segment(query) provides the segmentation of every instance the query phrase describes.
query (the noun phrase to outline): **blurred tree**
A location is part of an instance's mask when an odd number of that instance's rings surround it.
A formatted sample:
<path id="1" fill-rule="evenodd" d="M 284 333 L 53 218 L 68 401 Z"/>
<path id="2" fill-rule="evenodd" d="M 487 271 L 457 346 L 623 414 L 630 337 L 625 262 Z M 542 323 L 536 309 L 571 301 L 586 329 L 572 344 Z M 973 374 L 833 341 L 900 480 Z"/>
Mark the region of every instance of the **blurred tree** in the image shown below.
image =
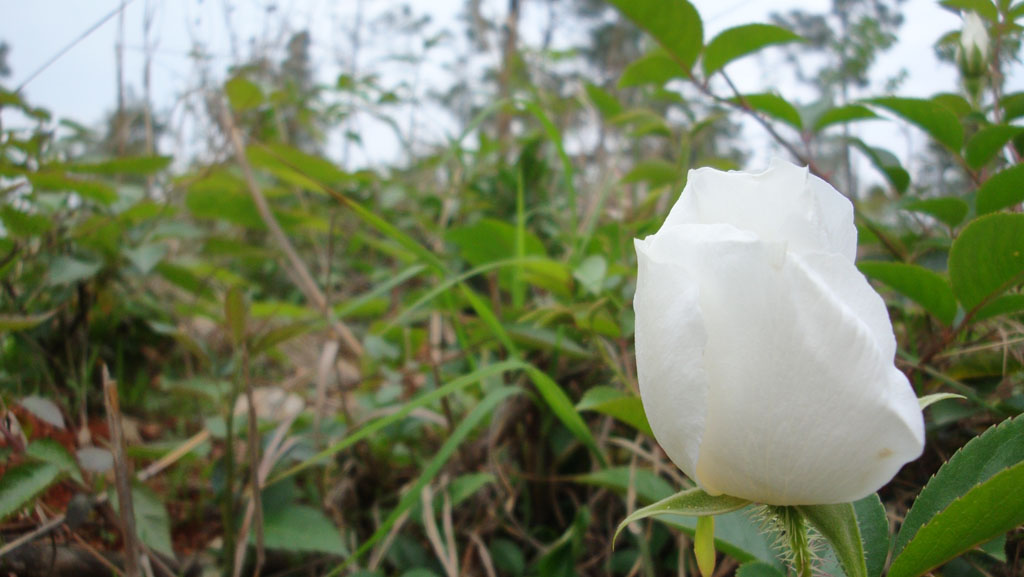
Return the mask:
<path id="1" fill-rule="evenodd" d="M 315 83 L 309 50 L 311 39 L 308 31 L 302 30 L 290 35 L 284 47 L 284 57 L 279 61 L 275 60 L 272 47 L 254 43 L 253 52 L 248 59 L 230 68 L 231 75 L 245 78 L 258 86 L 267 98 L 263 106 L 258 106 L 246 111 L 239 120 L 243 128 L 259 140 L 284 142 L 306 152 L 318 153 L 322 145 L 327 124 L 327 117 L 323 110 L 320 88 Z M 218 118 L 218 110 L 210 110 L 211 118 Z"/>
<path id="2" fill-rule="evenodd" d="M 147 137 L 147 104 L 135 97 L 129 89 L 123 109 L 112 111 L 104 121 L 104 130 L 98 142 L 84 142 L 87 146 L 86 154 L 98 156 L 143 156 L 149 154 L 149 141 Z M 156 117 L 152 123 L 152 131 L 154 147 L 154 153 L 159 153 L 157 143 L 166 130 L 166 124 Z"/>
<path id="3" fill-rule="evenodd" d="M 772 21 L 802 36 L 807 42 L 787 45 L 786 53 L 798 79 L 819 91 L 818 102 L 812 108 L 822 111 L 835 106 L 849 104 L 854 90 L 867 88 L 870 83 L 870 71 L 879 56 L 895 44 L 898 31 L 903 22 L 901 9 L 906 0 L 833 0 L 829 13 L 817 13 L 799 9 L 772 15 Z M 842 140 L 820 140 L 815 154 L 820 166 L 833 166 L 841 172 L 848 194 L 856 194 L 857 186 L 850 151 L 848 125 L 844 125 Z M 890 91 L 901 81 L 899 77 L 890 80 L 885 90 Z M 811 55 L 824 56 L 824 60 L 807 57 Z"/>
<path id="4" fill-rule="evenodd" d="M 7 61 L 9 53 L 9 46 L 6 41 L 0 41 L 0 78 L 5 78 L 10 76 L 11 70 Z"/>
<path id="5" fill-rule="evenodd" d="M 318 91 L 313 78 L 309 49 L 311 41 L 308 31 L 303 30 L 291 36 L 286 47 L 286 56 L 280 66 L 280 90 L 283 96 L 283 104 L 278 111 L 286 140 L 297 148 L 308 151 L 315 151 L 322 139 L 320 122 L 317 117 L 315 106 Z"/>

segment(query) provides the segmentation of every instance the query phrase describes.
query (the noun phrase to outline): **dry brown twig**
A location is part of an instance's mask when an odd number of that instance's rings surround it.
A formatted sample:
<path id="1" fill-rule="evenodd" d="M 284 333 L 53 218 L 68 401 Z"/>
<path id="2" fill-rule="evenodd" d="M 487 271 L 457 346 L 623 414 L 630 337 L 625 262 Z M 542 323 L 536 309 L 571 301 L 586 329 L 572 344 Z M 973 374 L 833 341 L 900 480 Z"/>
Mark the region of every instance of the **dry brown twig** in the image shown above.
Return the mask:
<path id="1" fill-rule="evenodd" d="M 421 490 L 421 505 L 423 526 L 428 540 L 443 568 L 447 577 L 458 577 L 459 573 L 458 559 L 455 550 L 451 532 L 450 503 L 447 499 L 447 494 L 443 490 L 443 483 L 441 487 L 448 504 L 448 514 L 444 522 L 445 528 L 445 539 L 443 539 L 437 525 L 433 509 L 434 493 L 429 483 Z"/>
<path id="2" fill-rule="evenodd" d="M 220 100 L 220 118 L 223 129 L 231 143 L 235 159 L 242 171 L 244 180 L 260 216 L 278 248 L 285 256 L 285 269 L 289 277 L 310 303 L 327 317 L 333 332 L 354 356 L 361 357 L 364 351 L 362 346 L 354 334 L 342 321 L 330 317 L 329 303 L 275 217 L 255 177 L 245 151 L 245 146 L 240 132 L 235 123 L 227 104 Z"/>
<path id="3" fill-rule="evenodd" d="M 257 478 L 256 486 L 262 487 L 265 483 L 273 466 L 296 441 L 295 439 L 286 439 L 286 435 L 299 413 L 295 413 L 279 424 L 269 442 L 258 467 L 252 466 Z M 250 487 L 249 499 L 240 529 L 235 551 L 234 577 L 240 577 L 247 545 L 249 529 L 257 519 L 257 512 L 261 513 L 261 508 L 258 509 L 258 493 Z M 257 576 L 263 563 L 258 558 L 256 572 Z M 257 524 L 258 534 L 262 532 Z M 253 498 L 254 493 L 257 498 Z"/>
<path id="4" fill-rule="evenodd" d="M 101 369 L 104 399 L 111 440 L 111 451 L 113 456 L 116 492 L 118 499 L 118 508 L 121 519 L 125 553 L 125 577 L 140 577 L 139 554 L 141 550 L 135 525 L 134 508 L 132 499 L 130 463 L 127 458 L 116 382 L 110 379 L 109 371 L 104 363 Z"/>

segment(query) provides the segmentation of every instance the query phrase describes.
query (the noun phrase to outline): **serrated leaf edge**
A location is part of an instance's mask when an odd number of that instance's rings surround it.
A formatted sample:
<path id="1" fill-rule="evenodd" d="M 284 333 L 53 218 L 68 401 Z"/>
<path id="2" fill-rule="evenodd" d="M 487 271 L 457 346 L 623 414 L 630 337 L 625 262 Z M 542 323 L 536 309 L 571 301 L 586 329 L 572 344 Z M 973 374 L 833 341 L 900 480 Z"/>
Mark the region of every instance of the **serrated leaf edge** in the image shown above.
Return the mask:
<path id="1" fill-rule="evenodd" d="M 928 480 L 908 511 L 904 521 L 909 517 L 918 501 L 925 495 L 935 478 L 941 473 L 943 469 L 955 461 L 963 452 L 990 433 L 994 433 L 1002 428 L 1008 427 L 1024 416 L 1004 420 L 970 440 L 953 454 Z M 897 550 L 895 546 L 899 544 L 899 538 L 905 526 L 901 526 L 900 531 L 895 535 L 894 548 L 891 554 L 894 561 L 899 556 L 920 530 L 929 524 L 943 511 L 950 505 L 947 505 L 935 513 L 919 526 L 915 532 L 902 547 Z M 960 499 L 985 481 L 976 484 L 949 503 L 951 504 Z M 990 479 L 997 474 L 1002 472 L 1002 470 L 988 477 Z"/>

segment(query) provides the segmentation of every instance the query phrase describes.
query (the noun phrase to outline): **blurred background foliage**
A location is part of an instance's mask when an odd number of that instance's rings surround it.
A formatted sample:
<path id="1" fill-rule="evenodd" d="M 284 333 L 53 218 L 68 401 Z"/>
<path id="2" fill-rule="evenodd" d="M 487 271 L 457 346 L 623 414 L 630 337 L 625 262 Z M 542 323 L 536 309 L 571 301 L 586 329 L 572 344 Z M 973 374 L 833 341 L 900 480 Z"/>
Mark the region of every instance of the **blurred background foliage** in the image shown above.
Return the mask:
<path id="1" fill-rule="evenodd" d="M 182 135 L 149 101 L 120 87 L 118 105 L 101 127 L 55 118 L 8 86 L 0 91 L 0 397 L 4 414 L 0 526 L 5 545 L 48 520 L 66 521 L 49 536 L 0 557 L 0 567 L 47 574 L 33 556 L 60 546 L 79 570 L 119 560 L 122 539 L 112 472 L 117 455 L 107 418 L 124 420 L 128 459 L 141 476 L 132 490 L 137 533 L 159 574 L 252 574 L 257 564 L 265 575 L 693 575 L 692 520 L 680 517 L 635 525 L 611 548 L 613 529 L 630 511 L 689 485 L 655 445 L 638 399 L 632 344 L 635 259 L 631 239 L 655 232 L 694 167 L 752 168 L 740 127 L 769 133 L 781 155 L 806 165 L 855 200 L 861 268 L 887 299 L 900 347 L 897 360 L 921 396 L 946 391 L 965 396 L 929 407 L 927 451 L 880 493 L 893 528 L 943 461 L 982 430 L 1024 410 L 1021 223 L 1024 93 L 1006 93 L 1005 71 L 1019 64 L 1021 2 L 944 1 L 951 10 L 974 10 L 984 18 L 993 46 L 982 71 L 930 99 L 901 98 L 898 75 L 874 98 L 863 98 L 869 73 L 896 38 L 906 15 L 899 0 L 836 0 L 825 14 L 799 10 L 774 15 L 772 25 L 702 39 L 700 18 L 685 2 L 550 0 L 547 4 L 586 31 L 572 51 L 551 50 L 549 33 L 535 46 L 518 35 L 524 0 L 509 0 L 501 18 L 489 19 L 476 0 L 467 0 L 461 30 L 475 50 L 496 55 L 488 69 L 425 95 L 412 88 L 443 36 L 429 36 L 424 11 L 404 5 L 372 23 L 372 34 L 409 40 L 392 55 L 409 67 L 399 79 L 352 66 L 332 84 L 319 83 L 311 70 L 310 33 L 295 29 L 232 63 L 226 80 L 195 58 L 206 81 L 192 114 L 201 128 Z M 782 575 L 773 544 L 745 509 L 718 519 L 719 576 Z M 728 62 L 771 45 L 780 50 L 813 97 L 790 100 L 778 93 L 741 94 L 727 78 Z M 1011 576 L 1024 572 L 1020 529 L 964 545 L 942 576 Z M 855 138 L 848 126 L 866 120 L 905 124 L 929 136 L 913 175 L 883 145 Z M 370 114 L 399 139 L 404 160 L 352 170 L 348 155 L 378 136 L 352 120 Z M 449 111 L 459 129 L 443 144 L 421 140 L 409 115 L 430 114 L 428 105 Z M 937 38 L 936 50 L 957 67 L 959 30 Z M 120 415 L 103 401 L 103 366 L 120 397 Z M 0 80 L 9 72 L 0 44 Z"/>

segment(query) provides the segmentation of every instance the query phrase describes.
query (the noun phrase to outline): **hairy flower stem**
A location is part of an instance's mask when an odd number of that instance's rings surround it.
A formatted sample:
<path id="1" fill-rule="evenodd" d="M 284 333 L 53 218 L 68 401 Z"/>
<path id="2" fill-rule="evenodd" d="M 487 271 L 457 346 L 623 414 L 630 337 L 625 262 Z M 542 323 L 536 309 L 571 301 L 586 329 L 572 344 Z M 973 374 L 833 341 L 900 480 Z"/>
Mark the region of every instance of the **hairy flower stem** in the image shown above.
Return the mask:
<path id="1" fill-rule="evenodd" d="M 774 519 L 790 558 L 789 560 L 797 577 L 812 577 L 813 571 L 813 556 L 809 541 L 807 526 L 802 516 L 795 507 L 783 506 L 768 506 L 768 512 Z"/>

